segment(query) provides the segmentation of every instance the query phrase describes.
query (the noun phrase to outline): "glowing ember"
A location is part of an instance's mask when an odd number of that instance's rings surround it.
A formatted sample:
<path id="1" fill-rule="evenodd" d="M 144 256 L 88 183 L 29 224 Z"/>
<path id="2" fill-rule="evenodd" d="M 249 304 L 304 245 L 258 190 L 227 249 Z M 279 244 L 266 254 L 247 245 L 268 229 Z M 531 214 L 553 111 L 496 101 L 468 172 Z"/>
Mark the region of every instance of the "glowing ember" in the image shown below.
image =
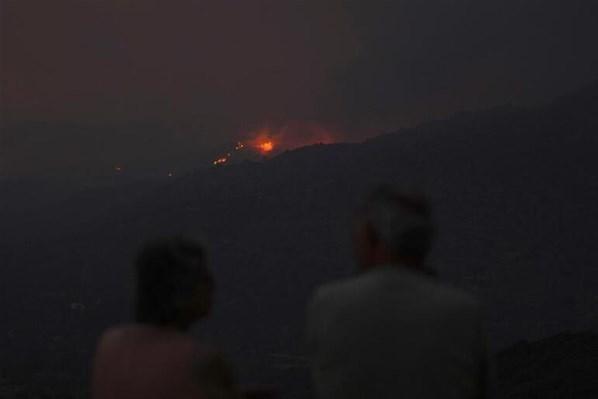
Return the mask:
<path id="1" fill-rule="evenodd" d="M 213 165 L 218 166 L 218 165 L 222 165 L 228 162 L 228 157 L 222 157 L 213 161 Z"/>
<path id="2" fill-rule="evenodd" d="M 335 134 L 330 130 L 315 123 L 305 122 L 293 122 L 279 127 L 265 126 L 257 130 L 249 131 L 244 134 L 245 139 L 237 142 L 232 146 L 229 151 L 222 154 L 211 163 L 215 166 L 223 166 L 247 159 L 257 160 L 259 157 L 263 160 L 270 157 L 274 154 L 304 146 L 316 144 L 328 144 L 336 141 Z"/>
<path id="3" fill-rule="evenodd" d="M 274 145 L 272 141 L 270 140 L 259 143 L 258 143 L 257 147 L 262 153 L 266 153 L 270 152 L 274 149 Z"/>

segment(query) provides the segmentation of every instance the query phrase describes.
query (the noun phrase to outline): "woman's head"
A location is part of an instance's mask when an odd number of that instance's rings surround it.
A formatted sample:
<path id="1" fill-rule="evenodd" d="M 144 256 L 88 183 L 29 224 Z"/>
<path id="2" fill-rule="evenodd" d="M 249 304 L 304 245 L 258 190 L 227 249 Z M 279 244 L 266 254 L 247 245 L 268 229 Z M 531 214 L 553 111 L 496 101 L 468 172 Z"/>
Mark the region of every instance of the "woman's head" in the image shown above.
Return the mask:
<path id="1" fill-rule="evenodd" d="M 138 256 L 135 264 L 137 285 L 136 302 L 136 318 L 138 322 L 164 326 L 172 326 L 184 329 L 210 312 L 213 288 L 213 278 L 206 264 L 206 255 L 201 243 L 193 239 L 182 237 L 174 237 L 155 240 L 145 244 Z"/>

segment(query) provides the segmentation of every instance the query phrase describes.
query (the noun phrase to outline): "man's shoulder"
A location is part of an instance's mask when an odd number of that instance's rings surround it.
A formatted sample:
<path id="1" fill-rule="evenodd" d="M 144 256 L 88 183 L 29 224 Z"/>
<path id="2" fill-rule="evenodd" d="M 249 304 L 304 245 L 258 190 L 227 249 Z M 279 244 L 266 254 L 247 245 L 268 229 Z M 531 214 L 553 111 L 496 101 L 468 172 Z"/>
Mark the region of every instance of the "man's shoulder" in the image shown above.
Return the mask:
<path id="1" fill-rule="evenodd" d="M 427 297 L 432 301 L 438 302 L 444 304 L 462 308 L 476 308 L 480 307 L 480 302 L 471 294 L 448 283 L 442 281 L 436 278 L 424 276 L 419 278 L 417 285 L 419 295 Z"/>
<path id="2" fill-rule="evenodd" d="M 415 301 L 421 301 L 444 308 L 459 309 L 477 312 L 481 305 L 475 297 L 461 290 L 427 275 L 413 271 L 397 269 L 386 268 L 377 271 L 364 273 L 357 276 L 346 278 L 320 286 L 315 292 L 312 298 L 312 307 L 333 307 L 344 304 L 349 305 L 355 302 L 370 301 L 374 298 L 386 299 L 383 296 L 384 292 L 393 292 L 401 294 L 396 296 L 405 299 L 411 298 Z"/>
<path id="3" fill-rule="evenodd" d="M 355 288 L 361 285 L 362 276 L 358 276 L 354 277 L 348 277 L 321 285 L 314 292 L 312 299 L 312 305 L 335 302 L 341 300 L 345 300 L 354 295 L 355 291 Z"/>

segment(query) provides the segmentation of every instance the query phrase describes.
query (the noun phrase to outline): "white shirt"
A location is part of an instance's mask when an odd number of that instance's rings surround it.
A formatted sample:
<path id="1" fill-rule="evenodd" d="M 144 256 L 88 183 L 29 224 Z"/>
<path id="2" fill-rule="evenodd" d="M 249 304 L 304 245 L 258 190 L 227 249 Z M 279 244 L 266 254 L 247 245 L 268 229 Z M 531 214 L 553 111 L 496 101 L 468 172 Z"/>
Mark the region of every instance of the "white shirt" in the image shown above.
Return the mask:
<path id="1" fill-rule="evenodd" d="M 482 326 L 480 306 L 471 296 L 443 285 L 422 273 L 398 266 L 379 266 L 356 277 L 321 287 L 314 296 L 308 310 L 307 333 L 313 356 L 313 374 L 316 392 L 319 399 L 386 398 L 485 398 L 487 387 L 487 358 L 485 336 Z"/>

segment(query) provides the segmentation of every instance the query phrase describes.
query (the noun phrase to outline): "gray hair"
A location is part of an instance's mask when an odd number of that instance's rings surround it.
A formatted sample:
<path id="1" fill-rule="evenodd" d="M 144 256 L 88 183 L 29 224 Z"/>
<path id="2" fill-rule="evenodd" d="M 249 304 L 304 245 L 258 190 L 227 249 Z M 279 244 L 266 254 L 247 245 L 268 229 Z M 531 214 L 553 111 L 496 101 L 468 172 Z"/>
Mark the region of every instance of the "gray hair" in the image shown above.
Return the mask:
<path id="1" fill-rule="evenodd" d="M 361 210 L 361 217 L 370 230 L 374 237 L 396 255 L 404 257 L 413 257 L 422 259 L 426 256 L 430 249 L 434 234 L 434 229 L 429 206 L 426 200 L 420 197 L 406 195 L 395 191 L 387 187 L 380 187 L 369 196 Z"/>

